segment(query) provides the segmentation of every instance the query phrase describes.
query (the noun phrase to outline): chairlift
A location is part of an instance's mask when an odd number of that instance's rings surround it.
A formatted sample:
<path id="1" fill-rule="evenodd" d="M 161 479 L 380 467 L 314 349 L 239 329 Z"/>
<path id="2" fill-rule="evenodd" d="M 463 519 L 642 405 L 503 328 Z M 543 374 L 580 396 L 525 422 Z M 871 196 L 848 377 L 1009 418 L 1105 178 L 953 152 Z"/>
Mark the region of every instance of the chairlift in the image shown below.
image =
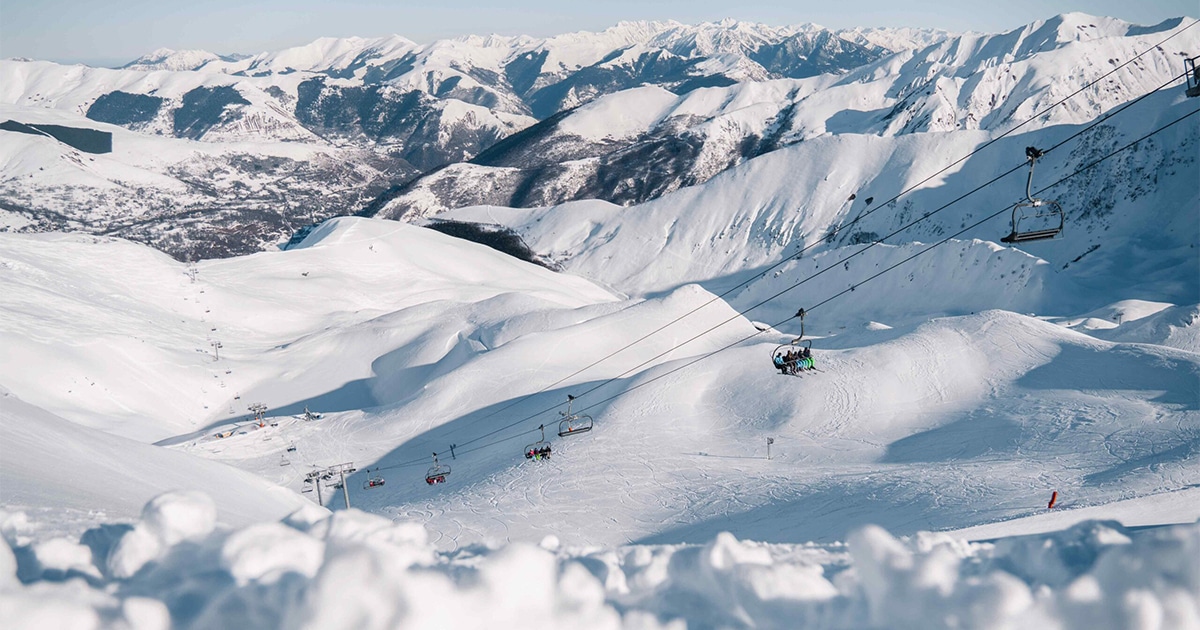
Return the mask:
<path id="1" fill-rule="evenodd" d="M 1014 205 L 1012 216 L 1012 232 L 1007 236 L 1001 238 L 1001 242 L 1013 244 L 1059 237 L 1064 227 L 1065 215 L 1057 201 L 1033 198 L 1031 191 L 1033 173 L 1036 160 L 1043 156 L 1044 152 L 1032 146 L 1025 149 L 1030 168 L 1028 175 L 1026 192 L 1027 200 Z"/>
<path id="2" fill-rule="evenodd" d="M 568 395 L 567 412 L 559 412 L 563 419 L 559 422 L 558 435 L 561 437 L 571 436 L 590 431 L 593 427 L 593 420 L 590 415 L 582 414 L 572 414 L 571 409 L 572 402 L 576 398 L 572 395 Z"/>
<path id="3" fill-rule="evenodd" d="M 384 486 L 386 481 L 384 477 L 380 474 L 377 467 L 374 474 L 372 474 L 368 470 L 368 479 L 363 484 L 363 489 L 366 490 Z"/>
<path id="4" fill-rule="evenodd" d="M 772 352 L 772 364 L 782 374 L 799 376 L 801 371 L 815 369 L 815 362 L 812 356 L 811 349 L 812 343 L 811 339 L 804 339 L 804 319 L 807 312 L 803 309 L 799 309 L 795 316 L 799 318 L 801 323 L 800 335 L 788 343 L 777 346 Z"/>
<path id="5" fill-rule="evenodd" d="M 278 464 L 282 467 L 290 466 L 292 464 L 291 463 L 285 456 L 281 456 L 280 464 Z"/>
<path id="6" fill-rule="evenodd" d="M 524 450 L 525 458 L 537 461 L 550 458 L 552 449 L 550 443 L 545 440 L 544 425 L 540 425 L 539 429 L 541 432 L 541 439 L 535 443 L 527 445 Z"/>
<path id="7" fill-rule="evenodd" d="M 1197 68 L 1195 62 L 1200 57 L 1184 58 L 1184 63 L 1187 85 L 1185 93 L 1187 97 L 1196 97 L 1200 96 L 1200 69 Z"/>
<path id="8" fill-rule="evenodd" d="M 445 482 L 447 476 L 451 473 L 451 469 L 449 465 L 441 465 L 438 460 L 436 453 L 433 453 L 433 466 L 428 469 L 426 475 L 425 480 L 427 484 L 432 485 Z"/>
<path id="9" fill-rule="evenodd" d="M 297 448 L 295 444 L 289 444 L 289 445 L 286 450 L 288 452 L 296 452 Z"/>

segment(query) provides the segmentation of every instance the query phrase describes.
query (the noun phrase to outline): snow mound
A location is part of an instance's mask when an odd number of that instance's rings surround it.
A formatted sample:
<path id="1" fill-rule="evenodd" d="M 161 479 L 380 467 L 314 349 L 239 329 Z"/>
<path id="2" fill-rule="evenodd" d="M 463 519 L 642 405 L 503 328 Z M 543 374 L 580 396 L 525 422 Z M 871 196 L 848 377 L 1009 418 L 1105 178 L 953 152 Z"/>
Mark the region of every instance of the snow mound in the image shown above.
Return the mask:
<path id="1" fill-rule="evenodd" d="M 50 510 L 60 517 L 57 531 L 72 531 L 106 518 L 135 518 L 143 501 L 167 491 L 193 491 L 161 497 L 142 510 L 144 546 L 148 554 L 157 546 L 170 545 L 211 530 L 214 522 L 237 525 L 279 517 L 311 503 L 252 474 L 219 463 L 128 439 L 76 424 L 26 402 L 0 386 L 0 440 L 3 464 L 0 475 L 4 506 L 33 510 Z M 196 499 L 196 490 L 214 493 L 215 505 L 206 495 Z"/>
<path id="2" fill-rule="evenodd" d="M 126 578 L 133 575 L 149 562 L 157 559 L 165 550 L 186 540 L 202 538 L 212 532 L 216 521 L 216 510 L 214 502 L 206 494 L 195 491 L 185 492 L 170 492 L 154 498 L 144 507 L 140 522 L 120 538 L 108 556 L 106 568 L 109 574 L 119 578 Z"/>
<path id="3" fill-rule="evenodd" d="M 1168 306 L 1152 314 L 1104 331 L 1096 336 L 1113 341 L 1154 344 L 1180 349 L 1195 353 L 1200 353 L 1200 303 L 1190 305 Z"/>
<path id="4" fill-rule="evenodd" d="M 146 506 L 145 516 L 110 549 L 95 544 L 95 529 L 74 542 L 66 539 L 0 545 L 0 607 L 8 628 L 93 627 L 163 628 L 284 627 L 357 628 L 525 628 L 532 618 L 545 627 L 578 628 L 937 627 L 1196 628 L 1200 620 L 1200 523 L 1132 532 L 1113 522 L 1089 521 L 1059 532 L 980 543 L 925 533 L 899 540 L 877 525 L 857 529 L 844 544 L 762 544 L 720 533 L 704 544 L 551 549 L 522 543 L 438 553 L 414 525 L 354 511 L 337 514 L 311 524 L 264 522 L 237 530 L 189 531 L 183 538 L 153 538 L 162 547 L 135 571 L 100 571 L 128 557 L 127 541 L 149 533 L 162 520 L 212 504 L 195 495 L 163 495 Z M 43 566 L 51 548 L 73 565 L 67 574 Z"/>

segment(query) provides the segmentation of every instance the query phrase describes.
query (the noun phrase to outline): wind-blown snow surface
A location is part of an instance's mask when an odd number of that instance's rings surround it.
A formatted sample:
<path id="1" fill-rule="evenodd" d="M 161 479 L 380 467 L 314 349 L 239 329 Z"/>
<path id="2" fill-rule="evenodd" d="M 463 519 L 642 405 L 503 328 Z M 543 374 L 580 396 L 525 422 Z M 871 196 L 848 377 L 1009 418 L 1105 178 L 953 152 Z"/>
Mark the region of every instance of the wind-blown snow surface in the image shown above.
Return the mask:
<path id="1" fill-rule="evenodd" d="M 594 549 L 562 546 L 556 539 L 438 553 L 422 527 L 349 510 L 319 520 L 303 515 L 233 530 L 213 528 L 210 501 L 205 495 L 173 493 L 155 498 L 134 525 L 87 532 L 79 542 L 66 537 L 34 539 L 25 532 L 38 524 L 0 511 L 6 541 L 0 545 L 0 610 L 10 628 L 310 628 L 360 630 L 415 628 L 515 628 L 536 625 L 555 628 L 978 628 L 1200 628 L 1200 523 L 1134 533 L 1113 522 L 1088 521 L 1058 533 L 974 545 L 949 536 L 924 534 L 900 541 L 878 527 L 859 528 L 845 544 L 822 546 L 744 542 L 725 532 L 699 545 L 653 545 Z"/>

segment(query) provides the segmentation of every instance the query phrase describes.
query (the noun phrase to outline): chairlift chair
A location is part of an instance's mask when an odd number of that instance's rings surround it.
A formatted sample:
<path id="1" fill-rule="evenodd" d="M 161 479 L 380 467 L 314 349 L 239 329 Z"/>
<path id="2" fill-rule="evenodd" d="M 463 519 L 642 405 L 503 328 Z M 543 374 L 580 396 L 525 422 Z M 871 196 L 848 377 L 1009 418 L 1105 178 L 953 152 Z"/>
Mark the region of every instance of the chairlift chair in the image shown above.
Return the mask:
<path id="1" fill-rule="evenodd" d="M 805 351 L 811 355 L 811 340 L 804 340 L 797 338 L 788 343 L 777 346 L 772 353 L 772 363 L 777 369 L 781 363 L 786 366 L 790 373 L 795 373 L 798 369 L 812 369 L 812 361 L 811 357 L 804 359 L 798 359 L 786 360 L 786 355 L 793 352 L 797 354 L 801 354 Z"/>
<path id="2" fill-rule="evenodd" d="M 379 474 L 378 467 L 372 475 L 368 470 L 368 479 L 363 482 L 363 489 L 366 490 L 384 486 L 386 481 L 384 477 Z"/>
<path id="3" fill-rule="evenodd" d="M 1030 168 L 1028 175 L 1026 192 L 1027 200 L 1014 205 L 1012 216 L 1012 232 L 1007 236 L 1001 238 L 1001 242 L 1013 244 L 1039 240 L 1053 239 L 1061 235 L 1065 221 L 1065 215 L 1061 207 L 1056 201 L 1033 198 L 1031 191 L 1033 173 L 1036 160 L 1045 153 L 1035 147 L 1026 147 L 1026 153 Z"/>
<path id="4" fill-rule="evenodd" d="M 525 458 L 537 461 L 550 458 L 551 454 L 551 445 L 545 440 L 544 425 L 538 426 L 541 433 L 541 439 L 534 443 L 527 445 L 524 450 L 524 454 Z"/>
<path id="5" fill-rule="evenodd" d="M 799 318 L 801 323 L 800 335 L 788 343 L 777 346 L 772 352 L 772 365 L 778 369 L 782 364 L 787 370 L 781 373 L 785 374 L 798 375 L 799 370 L 815 369 L 815 364 L 811 356 L 812 341 L 804 339 L 804 319 L 807 312 L 801 307 L 794 316 Z M 786 355 L 793 352 L 799 355 L 809 355 L 804 358 L 787 360 Z"/>
<path id="6" fill-rule="evenodd" d="M 568 395 L 568 403 L 566 412 L 559 412 L 563 419 L 559 422 L 558 435 L 561 437 L 565 437 L 579 434 L 590 431 L 593 427 L 593 420 L 590 415 L 582 414 L 572 414 L 571 409 L 572 402 L 576 398 L 572 395 Z"/>
<path id="7" fill-rule="evenodd" d="M 432 485 L 445 482 L 447 476 L 451 473 L 451 469 L 449 465 L 441 465 L 438 461 L 436 453 L 433 453 L 433 466 L 428 469 L 425 479 L 427 484 Z"/>
<path id="8" fill-rule="evenodd" d="M 1197 57 L 1183 59 L 1184 63 L 1187 85 L 1185 93 L 1187 97 L 1196 97 L 1200 96 L 1200 71 L 1195 64 Z"/>

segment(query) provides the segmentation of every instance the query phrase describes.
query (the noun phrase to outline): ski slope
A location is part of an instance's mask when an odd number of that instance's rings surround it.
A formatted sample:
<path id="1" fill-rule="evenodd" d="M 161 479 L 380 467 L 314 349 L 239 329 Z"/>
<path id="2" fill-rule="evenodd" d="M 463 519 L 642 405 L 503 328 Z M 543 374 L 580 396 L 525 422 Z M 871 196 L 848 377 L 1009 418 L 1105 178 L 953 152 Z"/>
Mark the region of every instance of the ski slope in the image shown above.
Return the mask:
<path id="1" fill-rule="evenodd" d="M 0 479 L 5 510 L 23 510 L 44 523 L 42 535 L 67 533 L 77 535 L 87 528 L 109 520 L 127 521 L 138 517 L 145 503 L 163 492 L 184 490 L 204 492 L 215 500 L 215 521 L 225 526 L 244 526 L 265 520 L 276 520 L 307 506 L 304 501 L 295 494 L 250 473 L 212 461 L 153 446 L 73 423 L 17 398 L 10 391 L 0 390 L 0 442 L 3 446 L 3 474 Z"/>
<path id="2" fill-rule="evenodd" d="M 796 320 L 766 332 L 703 289 L 689 284 L 660 296 L 625 300 L 580 278 L 551 272 L 421 228 L 368 219 L 339 219 L 312 234 L 299 249 L 200 264 L 193 283 L 182 265 L 133 243 L 73 236 L 5 235 L 5 343 L 20 361 L 6 362 L 1 381 L 21 400 L 80 425 L 230 464 L 299 492 L 309 468 L 353 460 L 352 503 L 370 511 L 426 522 L 446 549 L 488 541 L 533 540 L 552 534 L 569 544 L 702 541 L 724 530 L 761 541 L 842 541 L 854 526 L 872 522 L 902 534 L 973 526 L 1036 513 L 1055 489 L 1071 507 L 1158 494 L 1199 482 L 1193 461 L 1200 432 L 1200 359 L 1193 350 L 1100 339 L 1063 322 L 994 309 L 924 320 L 912 316 L 930 288 L 884 294 L 896 319 L 880 307 L 872 324 L 812 326 L 820 371 L 798 378 L 779 375 L 768 362 L 773 348 L 799 334 Z M 564 440 L 553 436 L 567 393 L 596 420 L 596 431 Z M 987 251 L 993 271 L 1037 267 L 1036 258 L 965 241 L 942 248 Z M 472 451 L 451 460 L 453 484 L 430 487 L 421 482 L 431 452 L 447 457 L 451 443 Z M 546 424 L 556 452 L 548 462 L 525 462 L 520 449 L 537 439 L 539 424 Z M 1161 310 L 1123 304 L 1125 318 L 1102 331 L 1109 340 Z M 369 467 L 381 468 L 388 485 L 365 492 L 361 487 Z M 267 426 L 247 422 L 252 401 L 269 406 Z M 588 364 L 649 334 L 646 340 L 592 368 Z M 1021 291 L 992 297 L 1023 309 Z M 325 414 L 318 422 L 297 419 L 305 408 Z M 767 437 L 777 440 L 772 460 L 764 459 Z"/>
<path id="3" fill-rule="evenodd" d="M 563 624 L 638 627 L 684 620 L 697 627 L 777 626 L 802 614 L 831 627 L 871 625 L 892 609 L 925 618 L 933 608 L 968 611 L 973 584 L 958 564 L 988 562 L 1007 589 L 987 612 L 991 619 L 1063 619 L 1053 602 L 1029 597 L 1041 574 L 1012 579 L 1012 561 L 956 540 L 1088 539 L 1117 562 L 1138 545 L 1194 545 L 1194 526 L 1136 531 L 1084 523 L 1063 534 L 1041 534 L 1083 519 L 1118 519 L 1135 526 L 1193 522 L 1200 423 L 1200 356 L 1186 344 L 1195 334 L 1194 306 L 1128 299 L 1086 312 L 1062 311 L 1033 276 L 1011 294 L 980 286 L 987 310 L 919 318 L 932 287 L 886 293 L 867 323 L 811 327 L 819 372 L 782 376 L 768 363 L 773 348 L 800 333 L 795 319 L 770 329 L 694 283 L 649 295 L 624 296 L 572 274 L 559 274 L 432 231 L 384 220 L 341 219 L 327 223 L 295 249 L 197 264 L 192 281 L 188 267 L 139 244 L 81 235 L 0 235 L 0 335 L 16 361 L 3 362 L 3 510 L 0 529 L 16 555 L 12 570 L 50 599 L 22 589 L 0 597 L 22 628 L 50 613 L 101 619 L 172 618 L 202 628 L 232 624 L 227 599 L 307 584 L 301 610 L 254 598 L 265 627 L 296 618 L 325 627 L 386 627 L 479 622 L 410 599 L 429 587 L 463 606 L 513 605 L 513 620 L 534 611 Z M 1046 266 L 1034 256 L 977 240 L 940 247 L 952 261 L 975 251 L 997 277 Z M 323 486 L 322 500 L 339 514 L 330 521 L 303 490 L 307 472 L 346 461 L 359 468 L 346 482 L 353 506 L 376 516 L 339 510 L 344 496 Z M 884 585 L 906 581 L 908 563 L 943 567 L 951 577 L 925 605 L 900 608 Z M 53 580 L 74 575 L 103 584 L 137 585 L 159 603 L 67 594 Z M 409 605 L 373 616 L 329 619 L 329 601 L 372 592 Z M 216 565 L 226 581 L 198 591 L 196 608 L 181 608 L 173 586 L 193 563 Z M 463 561 L 489 575 L 532 572 L 543 596 L 528 603 L 499 577 L 460 582 Z M 567 393 L 596 421 L 593 431 L 562 440 L 553 434 Z M 1136 588 L 1098 561 L 1071 564 L 1054 575 L 1093 576 L 1105 593 Z M 1187 621 L 1191 603 L 1174 592 L 1190 583 L 1175 580 L 1152 597 L 1166 616 Z M 521 454 L 544 424 L 554 449 L 549 461 L 527 461 Z M 433 451 L 453 469 L 445 484 L 428 486 L 422 478 Z M 696 609 L 681 603 L 727 589 L 754 594 Z M 966 296 L 980 278 L 927 267 Z M 1041 293 L 1038 316 L 1022 314 L 1026 292 Z M 254 401 L 270 407 L 261 427 L 244 410 Z M 137 506 L 165 490 L 202 491 L 158 498 L 137 516 Z M 1013 541 L 1003 552 L 1040 567 Z M 1055 597 L 1073 597 L 1064 577 L 1053 585 Z M 693 581 L 690 562 L 719 577 Z M 592 362 L 643 337 L 643 341 L 592 367 Z M 384 476 L 382 487 L 363 489 L 367 476 Z M 1060 504 L 1047 516 L 1045 503 L 1055 490 Z M 306 505 L 282 525 L 269 522 Z M 305 407 L 323 416 L 306 422 Z"/>

